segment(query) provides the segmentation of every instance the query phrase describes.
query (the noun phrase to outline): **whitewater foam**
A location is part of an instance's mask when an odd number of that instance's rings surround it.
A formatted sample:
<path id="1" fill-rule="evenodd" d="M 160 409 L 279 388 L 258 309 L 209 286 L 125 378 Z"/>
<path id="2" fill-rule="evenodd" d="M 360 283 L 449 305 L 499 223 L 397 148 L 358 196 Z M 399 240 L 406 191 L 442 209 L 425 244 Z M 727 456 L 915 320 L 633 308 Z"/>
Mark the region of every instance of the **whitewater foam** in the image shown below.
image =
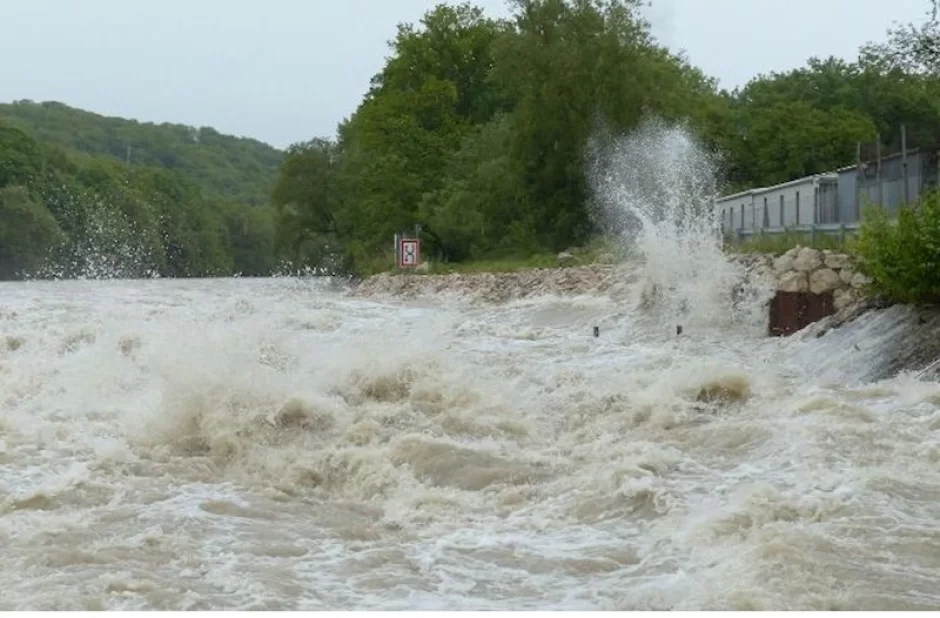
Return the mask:
<path id="1" fill-rule="evenodd" d="M 644 286 L 640 298 L 641 307 L 668 323 L 689 325 L 701 329 L 727 330 L 732 327 L 757 332 L 766 325 L 764 307 L 774 290 L 746 280 L 744 265 L 727 257 L 723 250 L 721 224 L 714 207 L 719 177 L 718 156 L 704 148 L 689 130 L 681 126 L 650 117 L 625 136 L 599 132 L 589 147 L 589 178 L 596 206 L 595 219 L 610 237 L 618 241 L 626 253 L 635 255 L 643 265 Z"/>
<path id="2" fill-rule="evenodd" d="M 594 152 L 593 185 L 608 225 L 643 265 L 492 276 L 375 279 L 347 294 L 316 278 L 30 282 L 0 285 L 0 540 L 4 549 L 0 609 L 937 609 L 940 500 L 940 384 L 894 370 L 908 357 L 877 352 L 917 331 L 895 328 L 901 311 L 875 312 L 821 338 L 808 334 L 784 340 L 766 338 L 766 289 L 748 283 L 742 266 L 723 257 L 708 199 L 716 177 L 710 158 L 681 130 L 652 122 L 626 138 L 606 141 Z"/>
<path id="3" fill-rule="evenodd" d="M 235 279 L 204 281 L 102 281 L 1 284 L 0 394 L 0 540 L 4 547 L 4 609 L 321 609 L 334 608 L 613 609 L 935 609 L 939 601 L 933 575 L 940 566 L 936 523 L 940 490 L 940 384 L 904 375 L 871 383 L 858 379 L 848 358 L 816 370 L 848 342 L 865 343 L 868 356 L 897 333 L 874 318 L 843 327 L 838 337 L 777 340 L 729 333 L 724 339 L 691 329 L 682 337 L 652 327 L 648 317 L 604 296 L 536 296 L 490 306 L 454 300 L 367 300 L 320 289 L 310 281 Z M 592 324 L 605 324 L 601 338 L 591 336 Z"/>

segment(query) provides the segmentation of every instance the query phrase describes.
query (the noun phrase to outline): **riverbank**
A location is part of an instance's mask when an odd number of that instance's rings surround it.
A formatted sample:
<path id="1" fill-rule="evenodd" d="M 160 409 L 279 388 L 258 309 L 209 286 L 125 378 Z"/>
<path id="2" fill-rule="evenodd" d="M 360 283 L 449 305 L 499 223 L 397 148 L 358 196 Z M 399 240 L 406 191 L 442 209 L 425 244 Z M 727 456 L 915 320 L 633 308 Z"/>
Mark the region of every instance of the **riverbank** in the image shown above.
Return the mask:
<path id="1" fill-rule="evenodd" d="M 411 299 L 437 297 L 445 295 L 460 297 L 472 302 L 499 303 L 539 296 L 603 295 L 618 300 L 626 300 L 630 289 L 644 278 L 640 262 L 609 263 L 612 256 L 602 254 L 591 264 L 573 265 L 569 254 L 561 254 L 552 267 L 523 268 L 514 270 L 452 272 L 436 274 L 430 267 L 419 273 L 383 273 L 367 278 L 352 290 L 353 296 Z M 854 256 L 844 253 L 796 246 L 781 255 L 748 253 L 729 255 L 729 259 L 741 266 L 741 286 L 755 285 L 768 286 L 779 293 L 825 297 L 831 306 L 819 322 L 823 328 L 831 329 L 853 320 L 878 304 L 867 296 L 868 279 L 859 272 Z"/>
<path id="2" fill-rule="evenodd" d="M 576 255 L 564 253 L 558 256 L 552 265 L 540 259 L 537 266 L 527 266 L 525 262 L 515 262 L 512 267 L 499 262 L 500 268 L 487 268 L 487 262 L 461 268 L 428 265 L 413 272 L 386 272 L 367 277 L 353 289 L 356 296 L 394 296 L 410 298 L 447 293 L 477 297 L 490 302 L 503 302 L 519 298 L 549 294 L 606 294 L 622 296 L 629 284 L 634 283 L 642 276 L 640 262 L 615 263 L 612 254 L 600 254 L 589 262 Z M 761 280 L 782 292 L 811 292 L 815 294 L 832 293 L 835 310 L 839 311 L 864 299 L 869 280 L 859 272 L 854 258 L 849 254 L 797 246 L 781 255 L 752 253 L 730 254 L 729 259 L 743 266 L 744 280 Z"/>
<path id="3" fill-rule="evenodd" d="M 592 264 L 583 266 L 535 268 L 501 272 L 458 272 L 443 274 L 408 275 L 384 273 L 367 278 L 352 290 L 353 296 L 366 297 L 393 297 L 410 299 L 446 295 L 460 296 L 471 300 L 492 303 L 501 303 L 524 298 L 549 295 L 564 295 L 603 294 L 619 299 L 625 298 L 630 285 L 639 281 L 640 275 L 635 265 Z"/>
<path id="4" fill-rule="evenodd" d="M 779 295 L 820 295 L 831 299 L 832 312 L 791 334 L 799 339 L 828 337 L 845 342 L 845 357 L 840 362 L 865 364 L 867 378 L 873 380 L 887 379 L 906 371 L 930 380 L 940 379 L 940 310 L 900 305 L 891 307 L 868 294 L 868 279 L 858 271 L 856 260 L 848 254 L 797 247 L 781 255 L 755 254 L 731 254 L 730 259 L 742 266 L 742 285 L 762 285 L 778 291 Z M 417 275 L 385 273 L 368 278 L 350 291 L 353 297 L 415 300 L 449 296 L 484 305 L 544 296 L 600 295 L 627 303 L 638 300 L 637 285 L 643 285 L 642 264 L 628 262 L 619 264 L 597 264 L 567 267 L 537 268 L 508 272 L 475 272 Z M 872 356 L 872 351 L 860 350 L 858 340 L 876 339 L 878 333 L 893 332 L 889 343 Z"/>

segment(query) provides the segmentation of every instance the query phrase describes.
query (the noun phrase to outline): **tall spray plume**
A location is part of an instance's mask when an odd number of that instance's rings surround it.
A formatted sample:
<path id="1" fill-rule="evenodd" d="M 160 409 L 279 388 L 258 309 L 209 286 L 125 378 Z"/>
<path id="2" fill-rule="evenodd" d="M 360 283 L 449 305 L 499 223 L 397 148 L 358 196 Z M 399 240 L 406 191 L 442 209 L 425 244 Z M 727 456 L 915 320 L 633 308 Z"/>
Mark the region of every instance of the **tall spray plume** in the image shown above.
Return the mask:
<path id="1" fill-rule="evenodd" d="M 684 126 L 671 124 L 659 119 L 647 119 L 628 135 L 617 136 L 604 129 L 597 131 L 588 149 L 588 176 L 593 195 L 596 219 L 603 229 L 621 244 L 623 249 L 643 261 L 645 272 L 642 306 L 663 320 L 700 328 L 757 327 L 762 317 L 762 291 L 746 287 L 744 267 L 729 260 L 722 248 L 721 223 L 712 206 L 718 192 L 719 162 L 717 156 L 707 151 Z"/>

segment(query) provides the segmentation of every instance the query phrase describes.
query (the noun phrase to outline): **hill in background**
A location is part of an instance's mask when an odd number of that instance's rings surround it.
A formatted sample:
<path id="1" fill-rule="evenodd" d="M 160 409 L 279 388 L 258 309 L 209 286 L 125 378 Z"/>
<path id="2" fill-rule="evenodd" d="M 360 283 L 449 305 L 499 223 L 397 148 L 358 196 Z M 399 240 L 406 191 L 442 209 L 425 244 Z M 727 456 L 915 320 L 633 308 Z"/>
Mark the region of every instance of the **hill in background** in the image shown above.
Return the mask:
<path id="1" fill-rule="evenodd" d="M 268 204 L 283 152 L 258 140 L 225 135 L 209 127 L 198 128 L 177 124 L 140 122 L 123 118 L 103 116 L 55 102 L 18 101 L 10 104 L 0 104 L 0 122 L 22 129 L 36 138 L 74 152 L 94 156 L 104 155 L 134 165 L 160 167 L 172 170 L 199 186 L 205 195 L 255 205 Z"/>
<path id="2" fill-rule="evenodd" d="M 266 275 L 275 270 L 275 213 L 270 200 L 283 153 L 260 141 L 221 134 L 213 129 L 150 123 L 106 117 L 54 102 L 38 103 L 25 101 L 0 105 L 0 279 L 27 277 L 106 277 Z"/>

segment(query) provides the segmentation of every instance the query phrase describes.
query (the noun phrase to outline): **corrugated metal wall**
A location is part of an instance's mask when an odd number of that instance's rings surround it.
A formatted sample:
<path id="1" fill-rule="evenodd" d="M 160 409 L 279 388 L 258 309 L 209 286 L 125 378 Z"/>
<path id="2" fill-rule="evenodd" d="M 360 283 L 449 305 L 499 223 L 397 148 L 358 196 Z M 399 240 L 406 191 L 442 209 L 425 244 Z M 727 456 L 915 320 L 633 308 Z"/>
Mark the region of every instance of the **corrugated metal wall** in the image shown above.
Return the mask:
<path id="1" fill-rule="evenodd" d="M 715 206 L 727 212 L 721 219 L 726 231 L 799 226 L 815 224 L 858 223 L 867 204 L 881 204 L 894 216 L 903 203 L 918 199 L 927 187 L 938 184 L 940 174 L 936 155 L 915 150 L 906 156 L 907 170 L 905 187 L 904 158 L 899 153 L 882 158 L 879 175 L 877 162 L 862 165 L 861 171 L 855 166 L 830 174 L 810 177 L 775 187 L 755 190 L 751 195 L 739 195 L 718 200 Z"/>

